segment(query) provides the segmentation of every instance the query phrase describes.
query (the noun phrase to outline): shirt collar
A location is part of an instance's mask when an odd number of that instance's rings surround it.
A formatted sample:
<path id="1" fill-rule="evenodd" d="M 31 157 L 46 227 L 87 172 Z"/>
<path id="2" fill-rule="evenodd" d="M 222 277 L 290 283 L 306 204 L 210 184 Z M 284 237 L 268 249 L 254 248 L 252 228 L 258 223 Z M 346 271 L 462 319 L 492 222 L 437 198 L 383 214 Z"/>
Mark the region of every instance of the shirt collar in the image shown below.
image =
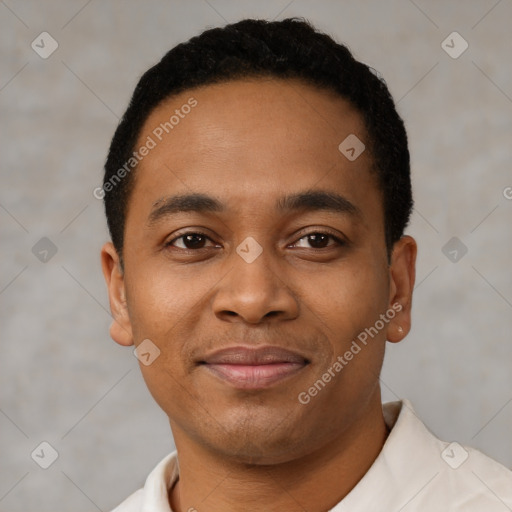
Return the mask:
<path id="1" fill-rule="evenodd" d="M 402 510 L 443 471 L 445 463 L 441 459 L 440 441 L 434 436 L 417 416 L 410 402 L 405 400 L 386 403 L 383 408 L 385 422 L 391 430 L 381 451 L 368 471 L 347 496 L 329 512 L 351 512 L 371 510 Z"/>
<path id="2" fill-rule="evenodd" d="M 147 478 L 144 486 L 141 512 L 172 512 L 169 503 L 168 494 L 170 489 L 176 484 L 179 474 L 179 466 L 177 456 L 177 451 L 171 453 L 162 460 L 158 464 L 152 471 Z"/>

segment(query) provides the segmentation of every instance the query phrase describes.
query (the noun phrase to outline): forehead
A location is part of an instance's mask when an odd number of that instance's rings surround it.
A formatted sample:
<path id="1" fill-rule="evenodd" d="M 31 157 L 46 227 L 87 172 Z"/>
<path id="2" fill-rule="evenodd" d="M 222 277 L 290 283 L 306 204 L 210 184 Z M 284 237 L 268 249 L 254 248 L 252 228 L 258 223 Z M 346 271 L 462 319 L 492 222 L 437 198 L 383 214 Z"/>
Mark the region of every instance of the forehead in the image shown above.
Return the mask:
<path id="1" fill-rule="evenodd" d="M 139 142 L 143 142 L 147 135 L 151 135 L 162 149 L 171 144 L 175 152 L 192 154 L 186 150 L 194 149 L 195 154 L 206 148 L 210 151 L 216 147 L 222 152 L 225 141 L 233 150 L 233 138 L 237 137 L 241 146 L 245 142 L 254 146 L 277 135 L 276 143 L 288 141 L 280 147 L 283 151 L 298 143 L 306 149 L 320 149 L 337 150 L 338 143 L 351 133 L 356 133 L 362 138 L 366 138 L 361 116 L 349 102 L 332 91 L 307 84 L 297 79 L 253 78 L 208 85 L 185 91 L 162 102 L 150 113 L 139 135 Z M 185 137 L 190 144 L 185 147 L 178 145 Z M 304 138 L 309 142 L 303 146 Z"/>
<path id="2" fill-rule="evenodd" d="M 317 186 L 324 189 L 338 188 L 338 192 L 357 198 L 367 193 L 369 187 L 378 194 L 371 169 L 372 163 L 369 151 L 365 151 L 355 160 L 351 161 L 338 148 L 349 137 L 355 136 L 362 141 L 366 141 L 366 133 L 361 116 L 348 102 L 336 94 L 299 81 L 270 78 L 240 80 L 210 85 L 188 90 L 164 101 L 150 114 L 141 131 L 136 149 L 148 144 L 153 148 L 140 160 L 136 172 L 136 184 L 131 202 L 154 203 L 169 194 L 195 192 L 208 193 L 234 201 L 258 211 L 269 197 Z"/>

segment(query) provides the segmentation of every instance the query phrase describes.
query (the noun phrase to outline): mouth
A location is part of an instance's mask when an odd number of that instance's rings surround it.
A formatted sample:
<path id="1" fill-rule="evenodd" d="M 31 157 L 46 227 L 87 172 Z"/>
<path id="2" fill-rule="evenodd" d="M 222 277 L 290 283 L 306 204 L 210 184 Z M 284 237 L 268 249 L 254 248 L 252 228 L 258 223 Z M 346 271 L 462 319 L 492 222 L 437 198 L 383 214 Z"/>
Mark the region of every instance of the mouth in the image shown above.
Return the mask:
<path id="1" fill-rule="evenodd" d="M 262 389 L 289 378 L 295 375 L 305 368 L 311 361 L 297 353 L 279 347 L 269 346 L 254 348 L 239 346 L 217 351 L 197 363 L 216 377 L 239 389 Z"/>

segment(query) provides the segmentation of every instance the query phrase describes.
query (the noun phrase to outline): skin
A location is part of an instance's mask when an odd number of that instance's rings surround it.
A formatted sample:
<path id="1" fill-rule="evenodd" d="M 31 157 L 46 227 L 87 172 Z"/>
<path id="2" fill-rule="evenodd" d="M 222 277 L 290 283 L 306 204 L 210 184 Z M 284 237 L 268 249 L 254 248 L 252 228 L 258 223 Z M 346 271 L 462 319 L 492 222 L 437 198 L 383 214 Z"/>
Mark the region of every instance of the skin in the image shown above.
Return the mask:
<path id="1" fill-rule="evenodd" d="M 350 133 L 365 141 L 366 133 L 360 115 L 345 100 L 332 93 L 294 80 L 254 79 L 217 84 L 186 91 L 162 103 L 149 116 L 140 135 L 139 145 L 193 95 L 199 104 L 139 163 L 127 216 L 122 268 L 112 243 L 104 244 L 101 257 L 113 316 L 111 337 L 122 345 L 138 344 L 149 338 L 161 351 L 159 358 L 141 370 L 152 395 L 168 416 L 179 456 L 180 479 L 168 497 L 173 510 L 240 511 L 240 502 L 250 511 L 324 511 L 334 506 L 359 482 L 378 455 L 388 434 L 382 411 L 379 378 L 386 340 L 397 343 L 408 334 L 415 273 L 416 242 L 407 235 L 394 244 L 390 263 L 386 252 L 382 201 L 368 149 L 351 163 L 337 148 Z M 196 360 L 213 350 L 235 345 L 254 346 L 275 345 L 301 353 L 310 363 L 293 375 L 265 389 L 239 390 L 204 369 Z M 396 302 L 403 308 L 306 406 L 296 397 L 315 383 L 363 330 L 371 326 Z M 321 210 L 276 211 L 275 202 L 281 196 L 310 190 L 335 192 L 354 204 L 359 214 Z M 148 224 L 151 210 L 168 196 L 193 192 L 208 194 L 223 203 L 225 212 L 180 211 Z M 235 250 L 250 235 L 263 248 L 260 257 L 248 264 Z M 207 235 L 187 252 L 183 233 L 197 231 Z M 344 245 L 329 237 L 318 243 L 307 234 L 324 233 L 340 238 Z"/>

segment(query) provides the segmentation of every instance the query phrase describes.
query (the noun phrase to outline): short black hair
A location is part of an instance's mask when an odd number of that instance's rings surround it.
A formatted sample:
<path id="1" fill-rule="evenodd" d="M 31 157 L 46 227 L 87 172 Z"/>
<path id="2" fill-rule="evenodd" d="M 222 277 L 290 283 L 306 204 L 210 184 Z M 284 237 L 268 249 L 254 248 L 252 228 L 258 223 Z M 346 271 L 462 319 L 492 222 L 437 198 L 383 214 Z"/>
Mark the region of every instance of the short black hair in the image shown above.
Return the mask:
<path id="1" fill-rule="evenodd" d="M 303 18 L 290 18 L 280 21 L 245 19 L 221 28 L 211 28 L 172 49 L 155 65 L 145 72 L 137 84 L 128 107 L 115 131 L 106 160 L 103 184 L 103 195 L 108 226 L 112 241 L 122 260 L 125 223 L 130 195 L 134 185 L 134 172 L 126 172 L 126 162 L 131 161 L 142 128 L 149 115 L 164 100 L 194 87 L 253 77 L 271 77 L 287 79 L 300 79 L 308 84 L 333 91 L 350 103 L 362 115 L 368 139 L 365 143 L 371 154 L 383 200 L 386 245 L 389 257 L 394 243 L 401 238 L 409 220 L 413 205 L 410 175 L 410 161 L 405 127 L 385 82 L 373 69 L 355 59 L 347 47 L 334 41 L 329 35 L 318 31 Z"/>

